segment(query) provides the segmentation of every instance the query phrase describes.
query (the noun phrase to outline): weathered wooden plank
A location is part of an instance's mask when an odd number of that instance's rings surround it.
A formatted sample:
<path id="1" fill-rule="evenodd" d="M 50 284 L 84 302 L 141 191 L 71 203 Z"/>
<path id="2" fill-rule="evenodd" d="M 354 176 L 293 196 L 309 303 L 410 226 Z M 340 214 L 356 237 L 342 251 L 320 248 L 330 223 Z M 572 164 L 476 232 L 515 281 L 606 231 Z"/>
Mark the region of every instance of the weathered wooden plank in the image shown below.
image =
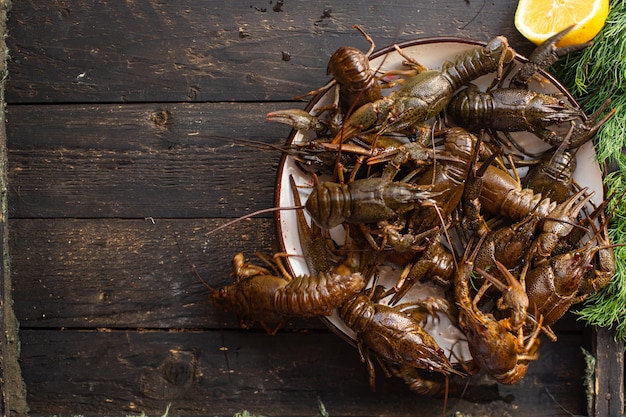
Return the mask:
<path id="1" fill-rule="evenodd" d="M 225 222 L 211 219 L 181 220 L 156 219 L 141 220 L 107 220 L 103 219 L 83 220 L 11 220 L 11 234 L 12 270 L 14 285 L 15 310 L 22 326 L 59 328 L 68 327 L 93 328 L 100 327 L 123 328 L 195 328 L 238 327 L 234 316 L 217 311 L 208 300 L 209 292 L 192 270 L 194 264 L 198 274 L 212 287 L 218 288 L 230 282 L 232 256 L 238 251 L 253 259 L 256 251 L 275 253 L 275 233 L 272 219 L 261 219 L 239 223 L 210 236 L 206 233 Z M 316 320 L 304 326 L 322 328 L 321 324 Z"/>
<path id="2" fill-rule="evenodd" d="M 367 415 L 368 404 L 361 395 L 369 398 L 363 369 L 356 366 L 348 369 L 359 369 L 357 399 L 346 401 L 345 397 L 328 396 L 314 390 L 305 395 L 284 388 L 299 383 L 300 376 L 321 373 L 342 380 L 341 393 L 346 394 L 345 370 L 336 370 L 357 355 L 353 350 L 349 357 L 337 357 L 339 339 L 334 336 L 305 342 L 284 342 L 290 351 L 298 352 L 298 358 L 292 358 L 273 344 L 243 366 L 264 366 L 252 374 L 272 395 L 264 397 L 239 389 L 224 395 L 234 399 L 222 404 L 205 393 L 214 391 L 214 386 L 197 389 L 156 386 L 165 383 L 155 375 L 147 376 L 114 366 L 129 355 L 141 363 L 141 371 L 164 369 L 166 358 L 207 349 L 207 339 L 218 339 L 209 332 L 199 332 L 193 346 L 172 347 L 161 340 L 150 342 L 127 342 L 135 337 L 133 332 L 126 333 L 122 342 L 111 335 L 119 332 L 98 333 L 98 340 L 79 341 L 66 336 L 93 334 L 89 332 L 53 332 L 44 328 L 120 328 L 143 327 L 168 329 L 183 328 L 213 328 L 221 326 L 225 335 L 232 335 L 237 325 L 232 316 L 226 314 L 216 321 L 214 309 L 206 303 L 206 291 L 191 273 L 182 249 L 213 286 L 227 279 L 228 259 L 218 262 L 214 255 L 239 250 L 237 241 L 247 245 L 256 242 L 259 230 L 272 227 L 269 220 L 258 220 L 231 228 L 237 231 L 235 238 L 214 240 L 218 245 L 207 245 L 205 231 L 220 222 L 209 220 L 199 221 L 190 229 L 190 221 L 157 219 L 154 225 L 149 221 L 113 220 L 23 220 L 12 220 L 16 308 L 22 324 L 23 361 L 30 395 L 29 402 L 35 412 L 43 413 L 51 409 L 64 412 L 119 413 L 120 400 L 125 411 L 150 410 L 155 413 L 168 402 L 182 403 L 180 413 L 211 413 L 227 415 L 234 413 L 233 402 L 270 415 L 311 415 L 310 406 L 303 404 L 297 406 L 284 397 L 312 398 L 321 397 L 328 406 L 341 410 L 356 401 L 365 408 L 347 409 L 344 415 Z M 580 407 L 581 396 L 570 396 L 580 378 L 564 375 L 572 371 L 573 361 L 580 361 L 577 348 L 583 341 L 581 332 L 560 334 L 557 345 L 544 342 L 541 351 L 542 362 L 531 365 L 532 372 L 515 388 L 501 387 L 501 397 L 512 395 L 519 399 L 534 395 L 542 399 L 542 409 L 553 410 L 554 405 L 543 389 L 548 388 L 551 395 L 570 410 Z M 397 381 L 388 388 L 379 388 L 381 413 L 406 395 L 406 389 Z M 281 376 L 281 387 L 269 388 L 265 387 L 266 374 L 276 372 L 272 367 L 281 361 L 299 365 L 289 370 L 296 375 Z M 187 398 L 155 397 L 154 392 L 194 392 L 193 401 Z M 304 344 L 330 344 L 322 357 L 308 351 Z M 308 329 L 322 327 L 317 321 L 296 321 L 289 328 Z M 64 400 L 77 390 L 73 402 L 59 404 L 54 398 L 62 391 Z M 259 391 L 248 374 L 241 376 L 249 390 Z M 312 371 L 313 363 L 327 363 L 330 370 Z M 104 368 L 113 373 L 104 383 L 97 376 Z M 42 343 L 37 354 L 28 353 L 30 343 Z M 127 351 L 120 356 L 112 347 L 127 343 Z M 53 353 L 64 345 L 63 358 L 57 359 Z M 408 405 L 396 415 L 409 415 L 412 409 Z M 156 352 L 145 346 L 152 343 L 164 350 Z M 243 338 L 250 334 L 265 339 L 263 333 L 245 332 Z M 327 387 L 329 382 L 325 380 L 311 385 Z M 498 402 L 497 407 L 509 409 L 512 405 Z M 268 351 L 277 356 L 267 364 Z M 254 349 L 263 344 L 251 339 Z M 274 413 L 276 403 L 285 410 Z M 208 403 L 224 408 L 206 408 Z M 133 384 L 139 385 L 147 392 L 139 391 Z M 535 403 L 532 397 L 523 402 Z M 24 236 L 40 236 L 29 240 Z M 60 375 L 57 366 L 65 369 Z M 515 403 L 521 411 L 525 406 Z M 145 361 L 158 360 L 153 365 Z M 217 368 L 209 363 L 208 369 Z"/>
<path id="3" fill-rule="evenodd" d="M 230 416 L 244 408 L 262 415 L 279 416 L 310 416 L 316 414 L 318 397 L 332 416 L 379 415 L 412 416 L 419 410 L 419 415 L 440 415 L 444 401 L 415 395 L 398 379 L 387 379 L 378 371 L 376 394 L 368 388 L 365 366 L 359 361 L 357 351 L 334 335 L 327 333 L 280 333 L 274 337 L 254 332 L 135 332 L 129 331 L 93 332 L 22 330 L 22 353 L 24 374 L 29 386 L 28 396 L 31 414 L 70 414 L 103 415 L 145 412 L 160 415 L 170 403 L 170 415 L 210 415 Z M 579 348 L 581 336 L 565 335 L 555 344 L 545 344 L 539 361 L 531 364 L 527 377 L 514 387 L 496 386 L 482 376 L 471 378 L 468 386 L 453 385 L 454 394 L 448 403 L 448 415 L 455 410 L 475 415 L 544 416 L 570 416 L 548 395 L 546 390 L 570 413 L 581 414 L 584 409 L 584 397 L 580 380 L 583 363 Z M 464 399 L 459 399 L 459 388 L 465 388 Z"/>
<path id="4" fill-rule="evenodd" d="M 60 148 L 129 151 L 148 151 L 157 152 L 188 147 L 207 147 L 215 151 L 222 147 L 231 146 L 243 139 L 272 144 L 283 144 L 292 128 L 281 124 L 265 122 L 267 112 L 289 108 L 303 108 L 308 104 L 304 101 L 290 103 L 272 102 L 242 103 L 140 103 L 129 104 L 11 105 L 7 106 L 7 140 L 9 149 L 29 150 L 37 148 L 50 149 Z M 250 144 L 249 150 L 256 150 Z"/>
<path id="5" fill-rule="evenodd" d="M 94 328 L 98 327 L 121 328 L 197 328 L 238 328 L 234 315 L 217 312 L 208 301 L 209 290 L 200 282 L 193 269 L 212 287 L 218 288 L 230 282 L 232 255 L 242 251 L 252 262 L 256 251 L 271 253 L 278 251 L 273 221 L 269 219 L 255 219 L 230 226 L 214 234 L 207 234 L 225 222 L 217 219 L 157 219 L 136 220 L 126 219 L 14 219 L 10 221 L 13 287 L 16 312 L 23 327 Z M 557 331 L 582 332 L 582 324 L 569 314 L 557 324 Z M 289 327 L 324 328 L 317 320 L 296 322 Z"/>
<path id="6" fill-rule="evenodd" d="M 624 416 L 624 343 L 615 339 L 615 331 L 603 328 L 596 328 L 593 349 L 596 360 L 595 373 L 595 387 L 596 391 L 594 409 L 594 417 L 607 416 Z"/>
<path id="7" fill-rule="evenodd" d="M 225 145 L 218 153 L 206 148 L 189 148 L 159 152 L 129 151 L 125 152 L 71 149 L 10 151 L 11 204 L 10 215 L 17 217 L 120 217 L 124 218 L 167 217 L 238 217 L 259 209 L 272 208 L 274 197 L 274 180 L 279 159 L 271 155 L 243 155 L 240 149 Z M 253 166 L 248 175 L 241 171 L 240 163 Z"/>
<path id="8" fill-rule="evenodd" d="M 7 363 L 12 359 L 8 357 L 7 340 L 8 336 L 7 327 L 8 317 L 12 312 L 12 303 L 5 302 L 11 298 L 11 292 L 10 275 L 7 268 L 9 260 L 8 249 L 7 213 L 6 208 L 6 200 L 8 195 L 6 181 L 6 134 L 4 129 L 0 128 L 0 239 L 1 243 L 0 262 L 0 381 L 5 381 L 9 376 L 9 372 L 7 369 Z M 0 383 L 0 415 L 6 415 L 9 409 L 9 400 L 8 387 L 5 383 Z M 0 23 L 0 31 L 4 30 L 4 18 Z"/>
<path id="9" fill-rule="evenodd" d="M 4 382 L 14 378 L 11 368 L 13 364 L 17 364 L 17 359 L 13 350 L 8 348 L 8 339 L 16 336 L 16 329 L 11 300 L 11 277 L 9 271 L 8 233 L 7 224 L 8 220 L 7 203 L 8 194 L 7 189 L 7 168 L 6 164 L 7 156 L 7 138 L 4 120 L 5 120 L 4 111 L 0 116 L 0 244 L 1 248 L 0 255 L 0 415 L 7 415 L 11 408 L 10 387 Z M 0 74 L 4 76 L 6 72 L 7 56 L 5 40 L 6 28 L 6 9 L 7 5 L 5 1 L 0 1 L 0 41 Z M 3 80 L 0 84 L 0 105 L 4 108 L 4 83 Z M 14 381 L 21 385 L 16 377 Z"/>
<path id="10" fill-rule="evenodd" d="M 526 53 L 533 47 L 520 37 L 512 25 L 515 3 L 447 0 L 435 2 L 396 1 L 392 7 L 357 1 L 332 1 L 324 3 L 290 0 L 277 5 L 269 0 L 225 5 L 222 1 L 190 0 L 174 3 L 152 1 L 100 3 L 81 0 L 45 2 L 32 0 L 17 2 L 12 6 L 8 43 L 11 55 L 7 96 L 8 103 L 43 102 L 101 102 L 286 100 L 324 84 L 328 80 L 325 71 L 328 58 L 339 46 L 348 44 L 367 49 L 368 43 L 352 27 L 355 23 L 363 26 L 381 47 L 403 40 L 436 35 L 459 36 L 485 40 L 500 34 L 507 36 L 520 51 Z"/>
<path id="11" fill-rule="evenodd" d="M 265 114 L 271 110 L 285 108 L 285 104 L 272 103 L 256 104 L 193 104 L 161 105 L 148 103 L 139 105 L 57 106 L 11 106 L 8 127 L 9 142 L 10 216 L 15 217 L 122 217 L 126 218 L 161 217 L 235 217 L 273 206 L 273 185 L 281 152 L 274 150 L 260 150 L 243 141 L 258 141 L 282 146 L 291 130 L 288 126 L 265 122 Z"/>

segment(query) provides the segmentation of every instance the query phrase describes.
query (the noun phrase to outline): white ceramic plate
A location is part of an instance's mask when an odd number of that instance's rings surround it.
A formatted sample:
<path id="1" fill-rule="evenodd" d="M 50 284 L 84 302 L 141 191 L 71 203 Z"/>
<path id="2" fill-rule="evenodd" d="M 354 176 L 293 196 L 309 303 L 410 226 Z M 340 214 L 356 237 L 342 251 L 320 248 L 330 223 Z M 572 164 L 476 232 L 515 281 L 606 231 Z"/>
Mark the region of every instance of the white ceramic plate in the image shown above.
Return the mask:
<path id="1" fill-rule="evenodd" d="M 440 69 L 444 62 L 469 49 L 485 45 L 480 42 L 456 38 L 429 38 L 405 42 L 399 45 L 406 54 L 413 57 L 423 65 L 433 69 Z M 294 205 L 289 179 L 292 174 L 299 186 L 301 201 L 306 201 L 310 192 L 306 186 L 312 186 L 312 178 L 298 167 L 292 157 L 284 156 L 280 163 L 276 186 L 276 205 L 283 207 Z M 440 315 L 439 320 L 429 320 L 425 328 L 449 355 L 453 362 L 457 359 L 467 360 L 471 357 L 462 333 L 459 329 L 452 325 L 445 315 Z M 593 146 L 590 142 L 581 148 L 577 154 L 577 169 L 574 176 L 578 183 L 595 191 L 594 201 L 598 204 L 603 200 L 602 175 Z M 276 222 L 280 245 L 285 252 L 292 254 L 302 254 L 297 228 L 295 211 L 277 211 Z M 573 106 L 577 104 L 568 92 L 552 77 L 544 72 L 540 72 L 530 81 L 529 88 L 535 91 L 553 94 L 562 94 Z M 403 69 L 402 62 L 403 58 L 390 46 L 372 54 L 370 58 L 370 66 L 383 72 L 393 69 Z M 441 292 L 438 288 L 428 284 L 416 284 L 400 302 L 416 301 Z M 517 132 L 512 135 L 526 149 L 532 152 L 545 150 L 550 147 L 530 133 Z M 350 341 L 354 341 L 354 334 L 335 313 L 324 320 L 331 329 Z M 316 108 L 330 104 L 334 93 L 333 89 L 314 98 L 306 109 L 312 113 Z M 301 257 L 296 256 L 287 258 L 292 273 L 296 275 L 307 274 L 309 270 Z M 287 143 L 302 143 L 314 138 L 313 133 L 292 131 Z M 397 275 L 392 268 L 387 268 L 381 275 L 379 284 L 393 286 Z M 473 81 L 484 90 L 491 82 L 494 76 L 490 74 Z M 338 227 L 333 230 L 333 237 L 342 240 L 342 228 Z M 517 55 L 515 62 L 517 68 L 527 60 Z M 304 212 L 309 222 L 308 213 Z"/>

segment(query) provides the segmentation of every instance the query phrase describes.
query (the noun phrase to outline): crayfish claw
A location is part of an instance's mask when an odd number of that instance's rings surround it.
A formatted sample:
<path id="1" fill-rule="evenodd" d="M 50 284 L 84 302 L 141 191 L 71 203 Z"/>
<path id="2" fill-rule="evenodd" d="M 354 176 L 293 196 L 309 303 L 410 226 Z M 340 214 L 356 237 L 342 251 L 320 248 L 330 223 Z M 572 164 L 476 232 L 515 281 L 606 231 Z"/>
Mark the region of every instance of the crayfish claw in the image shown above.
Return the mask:
<path id="1" fill-rule="evenodd" d="M 541 69 L 546 69 L 558 61 L 559 58 L 570 53 L 583 49 L 593 44 L 589 42 L 563 47 L 557 47 L 556 44 L 568 33 L 576 26 L 571 25 L 549 38 L 536 48 L 529 57 L 529 62 L 523 65 L 520 70 L 511 81 L 511 85 L 522 87 L 526 85 L 535 72 Z"/>
<path id="2" fill-rule="evenodd" d="M 298 130 L 312 130 L 318 132 L 324 132 L 327 127 L 316 117 L 303 110 L 297 109 L 290 109 L 286 110 L 270 112 L 266 116 L 266 121 L 275 122 L 289 125 Z"/>
<path id="3" fill-rule="evenodd" d="M 594 137 L 597 132 L 604 124 L 607 121 L 615 114 L 616 110 L 615 107 L 600 119 L 602 114 L 611 102 L 609 98 L 598 110 L 594 112 L 588 120 L 580 124 L 573 122 L 573 132 L 570 141 L 569 149 L 573 149 L 581 146 Z"/>

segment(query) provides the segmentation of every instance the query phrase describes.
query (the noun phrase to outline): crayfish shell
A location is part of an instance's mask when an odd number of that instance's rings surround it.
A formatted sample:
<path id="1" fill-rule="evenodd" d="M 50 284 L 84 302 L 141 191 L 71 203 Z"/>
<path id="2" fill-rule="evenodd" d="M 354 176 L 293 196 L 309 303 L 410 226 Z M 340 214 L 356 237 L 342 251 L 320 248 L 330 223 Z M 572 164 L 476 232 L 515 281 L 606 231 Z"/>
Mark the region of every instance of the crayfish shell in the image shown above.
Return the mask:
<path id="1" fill-rule="evenodd" d="M 287 316 L 314 317 L 330 315 L 333 311 L 362 290 L 365 286 L 365 278 L 359 273 L 348 275 L 334 274 L 321 272 L 316 276 L 308 276 L 304 275 L 296 277 L 285 286 L 276 292 L 274 299 L 274 307 L 277 313 Z"/>

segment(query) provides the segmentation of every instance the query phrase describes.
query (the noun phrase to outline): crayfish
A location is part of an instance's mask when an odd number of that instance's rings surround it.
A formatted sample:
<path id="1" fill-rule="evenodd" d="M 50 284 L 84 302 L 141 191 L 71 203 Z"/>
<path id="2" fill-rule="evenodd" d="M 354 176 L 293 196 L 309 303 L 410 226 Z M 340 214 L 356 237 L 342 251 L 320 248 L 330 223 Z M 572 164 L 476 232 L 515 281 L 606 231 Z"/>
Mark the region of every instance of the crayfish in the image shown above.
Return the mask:
<path id="1" fill-rule="evenodd" d="M 509 46 L 506 38 L 500 36 L 493 39 L 484 47 L 474 48 L 450 61 L 444 63 L 441 70 L 429 70 L 416 63 L 413 65 L 417 74 L 408 79 L 399 90 L 395 91 L 389 96 L 363 105 L 355 110 L 345 121 L 342 130 L 333 138 L 334 143 L 347 140 L 365 131 L 375 131 L 378 135 L 389 132 L 404 132 L 413 130 L 419 125 L 444 110 L 453 93 L 462 86 L 474 79 L 486 74 L 496 71 L 498 79 L 502 77 L 504 65 L 514 60 L 515 52 Z"/>
<path id="2" fill-rule="evenodd" d="M 538 336 L 541 324 L 541 319 L 526 341 L 523 334 L 516 334 L 526 322 L 526 311 L 529 301 L 522 285 L 502 266 L 501 270 L 508 278 L 508 285 L 504 285 L 502 291 L 503 296 L 498 301 L 499 308 L 504 308 L 511 310 L 510 317 L 499 320 L 495 318 L 493 314 L 482 312 L 478 307 L 479 302 L 491 283 L 485 282 L 473 299 L 470 294 L 470 286 L 469 282 L 474 268 L 475 255 L 483 242 L 479 242 L 475 248 L 469 245 L 462 260 L 459 265 L 455 278 L 455 296 L 459 311 L 459 325 L 464 332 L 468 339 L 468 343 L 473 359 L 481 369 L 485 370 L 498 381 L 505 384 L 513 384 L 525 375 L 529 361 L 538 359 L 537 351 L 539 346 Z M 481 270 L 480 271 L 485 277 L 489 276 Z M 492 278 L 493 283 L 500 282 Z"/>
<path id="3" fill-rule="evenodd" d="M 527 62 L 522 62 L 502 35 L 447 60 L 439 70 L 426 68 L 395 45 L 396 52 L 405 59 L 401 69 L 386 71 L 371 68 L 369 58 L 375 42 L 366 36 L 371 46 L 366 53 L 350 47 L 338 48 L 327 65 L 333 79 L 325 86 L 306 95 L 324 93 L 333 98 L 331 104 L 308 112 L 298 109 L 269 113 L 266 119 L 292 125 L 304 139 L 285 149 L 295 163 L 279 175 L 289 179 L 300 246 L 292 253 L 278 252 L 266 267 L 246 263 L 241 253 L 233 258 L 234 283 L 213 295 L 214 301 L 236 312 L 244 328 L 258 321 L 271 335 L 288 316 L 332 316 L 333 323 L 354 339 L 374 389 L 374 357 L 387 375 L 401 377 L 413 390 L 426 395 L 441 392 L 441 378 L 464 377 L 482 370 L 504 385 L 518 382 L 539 354 L 539 333 L 555 338 L 550 328 L 574 305 L 608 284 L 616 269 L 607 228 L 606 201 L 597 203 L 602 197 L 574 180 L 578 151 L 613 113 L 602 116 L 605 107 L 589 118 L 575 101 L 533 90 L 531 80 L 564 54 L 587 45 L 565 49 L 554 46 L 567 30 L 540 45 Z M 509 132 L 525 131 L 553 149 L 530 159 L 535 154 L 509 136 Z M 427 328 L 445 319 L 457 334 L 453 342 L 468 352 L 458 353 Z M 295 266 L 294 256 L 303 256 L 308 273 L 295 277 L 286 270 Z M 495 81 L 483 92 L 472 83 L 485 74 Z M 427 372 L 440 374 L 437 382 L 421 376 Z M 383 89 L 393 85 L 397 88 L 383 96 Z M 520 70 L 511 73 L 515 59 Z M 291 174 L 299 171 L 299 185 Z M 516 169 L 524 164 L 528 175 Z M 394 83 L 382 78 L 398 76 Z M 344 236 L 336 239 L 337 228 Z"/>
<path id="4" fill-rule="evenodd" d="M 483 92 L 474 84 L 470 84 L 451 98 L 447 108 L 447 114 L 453 118 L 455 122 L 471 131 L 483 129 L 505 132 L 510 143 L 523 153 L 528 153 L 507 132 L 529 131 L 552 146 L 560 146 L 564 141 L 564 135 L 547 127 L 570 122 L 572 127 L 567 146 L 571 148 L 577 148 L 591 139 L 608 118 L 612 116 L 612 111 L 601 119 L 601 115 L 608 103 L 588 119 L 580 108 L 570 105 L 563 98 L 533 91 L 527 88 L 528 81 L 536 72 L 553 64 L 563 55 L 587 47 L 589 43 L 574 45 L 567 47 L 555 47 L 556 43 L 564 37 L 574 26 L 570 26 L 548 39 L 533 52 L 529 60 L 515 75 L 507 88 L 501 87 L 503 79 L 499 80 L 500 87 Z"/>
<path id="5" fill-rule="evenodd" d="M 232 311 L 238 316 L 241 328 L 250 328 L 257 320 L 269 334 L 275 334 L 287 317 L 313 317 L 330 315 L 334 309 L 341 306 L 352 294 L 356 294 L 366 286 L 363 276 L 358 273 L 343 275 L 339 273 L 323 273 L 313 276 L 299 276 L 294 278 L 287 274 L 280 276 L 271 272 L 263 267 L 245 262 L 244 254 L 238 253 L 233 258 L 233 271 L 236 279 L 232 284 L 221 289 L 213 294 L 214 302 L 228 311 Z M 270 323 L 278 324 L 273 328 L 269 327 Z"/>

